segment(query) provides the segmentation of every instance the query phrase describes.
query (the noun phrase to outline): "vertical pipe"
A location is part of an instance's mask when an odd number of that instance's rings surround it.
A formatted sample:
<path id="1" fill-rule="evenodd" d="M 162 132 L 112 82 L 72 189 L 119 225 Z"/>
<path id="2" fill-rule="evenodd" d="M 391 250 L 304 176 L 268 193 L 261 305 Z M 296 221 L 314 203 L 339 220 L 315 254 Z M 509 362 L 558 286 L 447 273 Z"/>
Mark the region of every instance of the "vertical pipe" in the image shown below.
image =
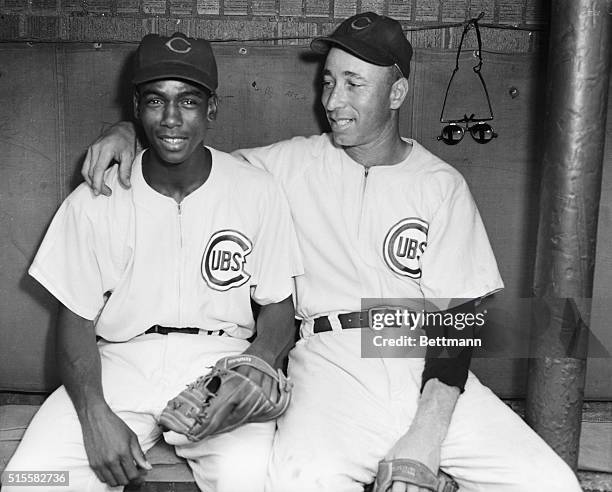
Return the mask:
<path id="1" fill-rule="evenodd" d="M 529 423 L 570 466 L 576 470 L 586 367 L 586 347 L 584 333 L 589 321 L 595 261 L 595 248 L 601 181 L 610 70 L 611 43 L 610 34 L 610 2 L 606 0 L 552 0 L 547 81 L 546 137 L 544 147 L 534 287 L 536 309 L 529 367 L 526 416 Z"/>

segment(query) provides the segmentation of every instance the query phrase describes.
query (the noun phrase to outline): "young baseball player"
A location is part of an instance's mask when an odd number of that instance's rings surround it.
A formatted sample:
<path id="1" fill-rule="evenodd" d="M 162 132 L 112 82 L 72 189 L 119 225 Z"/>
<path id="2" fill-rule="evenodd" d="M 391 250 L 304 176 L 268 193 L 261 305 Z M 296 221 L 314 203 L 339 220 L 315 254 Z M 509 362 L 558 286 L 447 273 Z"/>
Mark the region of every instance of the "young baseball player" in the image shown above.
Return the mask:
<path id="1" fill-rule="evenodd" d="M 361 358 L 362 331 L 369 329 L 372 311 L 364 311 L 363 298 L 408 298 L 426 300 L 450 315 L 473 313 L 474 302 L 504 287 L 481 218 L 465 181 L 457 171 L 411 139 L 400 137 L 398 115 L 407 93 L 412 49 L 397 21 L 369 12 L 346 19 L 331 36 L 314 39 L 312 49 L 325 54 L 322 99 L 332 133 L 281 142 L 267 147 L 237 151 L 252 164 L 269 170 L 282 185 L 288 197 L 307 273 L 297 279 L 297 314 L 302 320 L 300 340 L 290 354 L 289 373 L 294 382 L 293 404 L 279 421 L 269 473 L 267 491 L 359 491 L 376 476 L 381 459 L 394 466 L 392 475 L 377 492 L 392 484 L 392 491 L 438 490 L 435 475 L 439 468 L 449 472 L 464 491 L 580 491 L 573 472 L 532 430 L 469 371 L 470 351 L 462 351 L 455 358 L 437 359 L 433 357 Z M 130 150 L 134 145 L 134 133 L 130 125 L 120 124 L 90 148 L 82 172 L 93 189 L 108 194 L 101 176 L 113 157 L 120 161 L 122 178 L 127 183 Z"/>
<path id="2" fill-rule="evenodd" d="M 69 486 L 61 489 L 79 491 L 122 490 L 125 484 L 142 480 L 143 471 L 150 469 L 144 454 L 163 435 L 157 421 L 167 402 L 222 358 L 245 353 L 277 368 L 294 339 L 293 277 L 303 271 L 286 199 L 270 175 L 202 143 L 217 110 L 217 67 L 209 42 L 176 34 L 171 37 L 147 35 L 138 48 L 133 82 L 135 115 L 147 137 L 149 148 L 135 157 L 131 189 L 120 188 L 115 169 L 105 176 L 116 192 L 106 200 L 96 199 L 85 184 L 80 186 L 60 205 L 29 272 L 62 303 L 58 326 L 58 356 L 63 385 L 47 399 L 31 424 L 6 470 L 69 470 Z M 202 491 L 262 491 L 276 423 L 270 422 L 245 424 L 235 430 L 194 442 L 179 434 L 167 431 L 163 437 L 187 460 Z M 253 318 L 251 300 L 261 307 L 256 324 Z M 241 393 L 233 396 L 240 403 Z"/>

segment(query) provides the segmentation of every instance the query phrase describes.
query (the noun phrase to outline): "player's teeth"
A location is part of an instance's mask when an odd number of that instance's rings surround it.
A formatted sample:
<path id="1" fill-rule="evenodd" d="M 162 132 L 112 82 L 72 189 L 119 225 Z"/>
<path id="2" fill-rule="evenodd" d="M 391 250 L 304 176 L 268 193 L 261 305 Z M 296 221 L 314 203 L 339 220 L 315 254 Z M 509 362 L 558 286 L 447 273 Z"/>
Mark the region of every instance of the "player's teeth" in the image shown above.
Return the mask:
<path id="1" fill-rule="evenodd" d="M 175 144 L 180 142 L 183 140 L 180 138 L 164 138 L 163 140 L 169 143 Z"/>

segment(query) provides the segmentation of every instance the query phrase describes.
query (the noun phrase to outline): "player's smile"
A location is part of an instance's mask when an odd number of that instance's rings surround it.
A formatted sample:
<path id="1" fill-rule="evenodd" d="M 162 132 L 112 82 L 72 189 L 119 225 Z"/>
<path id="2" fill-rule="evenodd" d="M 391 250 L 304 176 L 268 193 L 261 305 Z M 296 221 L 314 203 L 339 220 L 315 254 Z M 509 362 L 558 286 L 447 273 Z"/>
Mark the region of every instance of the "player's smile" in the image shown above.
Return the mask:
<path id="1" fill-rule="evenodd" d="M 340 118 L 335 117 L 328 113 L 328 120 L 331 126 L 332 132 L 337 132 L 345 130 L 353 123 L 355 122 L 355 118 Z"/>
<path id="2" fill-rule="evenodd" d="M 389 94 L 390 86 L 387 80 L 388 68 L 376 66 L 360 59 L 338 48 L 332 48 L 328 53 L 323 73 L 323 87 L 321 99 L 336 144 L 348 147 L 366 145 L 379 139 L 380 135 L 385 133 L 390 124 L 389 111 Z"/>
<path id="3" fill-rule="evenodd" d="M 169 152 L 178 152 L 182 150 L 188 142 L 188 138 L 182 136 L 178 137 L 176 136 L 158 135 L 157 137 L 160 141 L 162 146 Z"/>

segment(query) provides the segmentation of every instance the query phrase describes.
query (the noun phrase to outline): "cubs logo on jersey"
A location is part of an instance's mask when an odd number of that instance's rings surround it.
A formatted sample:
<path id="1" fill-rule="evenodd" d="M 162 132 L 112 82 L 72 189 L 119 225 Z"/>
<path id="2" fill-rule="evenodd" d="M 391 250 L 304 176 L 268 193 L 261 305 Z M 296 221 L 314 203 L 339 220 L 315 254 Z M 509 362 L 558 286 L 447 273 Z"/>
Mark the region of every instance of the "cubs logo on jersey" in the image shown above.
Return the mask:
<path id="1" fill-rule="evenodd" d="M 427 246 L 428 223 L 418 218 L 406 218 L 401 220 L 388 231 L 385 237 L 383 248 L 383 253 L 384 259 L 387 265 L 391 270 L 400 275 L 412 278 L 421 278 L 420 259 Z"/>
<path id="2" fill-rule="evenodd" d="M 201 268 L 202 276 L 210 288 L 220 291 L 225 291 L 243 285 L 251 276 L 245 269 L 246 257 L 252 252 L 252 243 L 246 236 L 236 230 L 221 230 L 212 235 L 205 249 L 202 259 Z"/>

